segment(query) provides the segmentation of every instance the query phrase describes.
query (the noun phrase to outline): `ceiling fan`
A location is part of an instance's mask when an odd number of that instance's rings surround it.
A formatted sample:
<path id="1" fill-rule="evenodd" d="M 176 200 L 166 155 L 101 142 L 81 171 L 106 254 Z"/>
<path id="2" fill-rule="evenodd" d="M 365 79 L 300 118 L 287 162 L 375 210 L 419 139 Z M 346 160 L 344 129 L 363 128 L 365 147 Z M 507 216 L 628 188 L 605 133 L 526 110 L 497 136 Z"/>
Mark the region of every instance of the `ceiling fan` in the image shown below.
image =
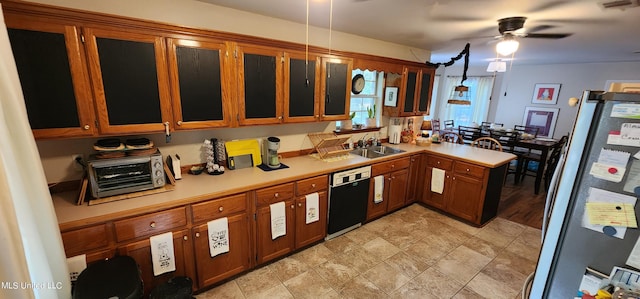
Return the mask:
<path id="1" fill-rule="evenodd" d="M 496 46 L 496 50 L 500 55 L 507 56 L 513 54 L 518 48 L 519 44 L 516 38 L 533 38 L 556 39 L 564 38 L 573 34 L 569 33 L 537 33 L 537 32 L 555 27 L 548 25 L 540 25 L 525 31 L 524 28 L 524 24 L 527 18 L 519 16 L 517 17 L 513 17 L 503 18 L 498 20 L 499 25 L 498 28 L 500 36 L 496 37 L 500 40 Z"/>

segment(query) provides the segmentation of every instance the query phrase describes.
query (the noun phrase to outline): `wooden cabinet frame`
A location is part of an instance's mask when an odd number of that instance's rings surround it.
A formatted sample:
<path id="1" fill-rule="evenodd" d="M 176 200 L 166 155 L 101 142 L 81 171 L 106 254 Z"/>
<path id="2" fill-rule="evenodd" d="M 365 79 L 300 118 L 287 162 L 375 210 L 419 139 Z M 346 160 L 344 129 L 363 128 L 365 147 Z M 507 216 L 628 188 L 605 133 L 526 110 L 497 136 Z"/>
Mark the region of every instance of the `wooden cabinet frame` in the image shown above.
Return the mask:
<path id="1" fill-rule="evenodd" d="M 321 88 L 320 95 L 321 93 L 320 110 L 322 113 L 321 119 L 324 121 L 328 121 L 343 120 L 349 119 L 350 106 L 351 84 L 351 75 L 353 68 L 353 60 L 349 58 L 327 57 L 322 58 L 322 79 Z M 336 115 L 326 115 L 326 102 L 327 82 L 326 78 L 330 75 L 327 66 L 328 63 L 341 64 L 345 64 L 347 67 L 347 72 L 346 93 L 344 108 L 344 114 Z"/>
<path id="2" fill-rule="evenodd" d="M 321 119 L 320 110 L 321 112 L 320 103 L 322 100 L 320 89 L 322 75 L 321 74 L 321 56 L 316 54 L 311 53 L 305 54 L 306 53 L 288 51 L 284 53 L 284 105 L 283 109 L 284 115 L 284 123 L 303 122 L 313 122 Z M 311 62 L 315 62 L 315 67 L 307 69 L 307 72 L 315 74 L 315 78 L 314 82 L 309 82 L 310 84 L 314 84 L 314 110 L 313 115 L 307 116 L 291 116 L 289 112 L 290 105 L 292 100 L 290 95 L 291 63 L 291 59 L 307 60 Z M 298 80 L 302 80 L 302 78 L 295 78 Z"/>
<path id="3" fill-rule="evenodd" d="M 165 126 L 172 128 L 172 122 L 169 81 L 167 70 L 165 38 L 155 35 L 144 33 L 118 31 L 106 29 L 92 28 L 84 28 L 83 32 L 85 37 L 87 47 L 89 67 L 91 75 L 97 111 L 97 117 L 100 128 L 100 132 L 106 134 L 125 134 L 140 133 L 161 132 L 165 132 Z M 162 121 L 158 123 L 115 125 L 110 124 L 101 68 L 96 38 L 106 38 L 129 41 L 148 43 L 153 44 L 155 57 L 158 86 L 159 105 Z"/>
<path id="4" fill-rule="evenodd" d="M 230 125 L 232 117 L 232 109 L 231 104 L 234 96 L 233 89 L 231 82 L 232 75 L 230 68 L 233 64 L 229 54 L 229 49 L 234 47 L 227 42 L 201 38 L 167 38 L 167 45 L 169 73 L 169 77 L 171 85 L 172 107 L 175 130 L 202 129 L 211 128 L 226 127 Z M 222 106 L 223 120 L 192 121 L 184 121 L 183 118 L 180 89 L 180 81 L 177 56 L 177 47 L 186 47 L 219 51 L 220 70 Z"/>
<path id="5" fill-rule="evenodd" d="M 69 63 L 70 72 L 74 93 L 79 123 L 79 127 L 61 128 L 33 129 L 33 134 L 36 139 L 70 137 L 85 137 L 94 136 L 97 132 L 95 121 L 94 103 L 92 98 L 90 78 L 84 62 L 85 60 L 85 51 L 84 46 L 81 41 L 80 31 L 79 27 L 54 21 L 55 20 L 41 19 L 35 20 L 21 16 L 9 13 L 5 13 L 5 21 L 8 28 L 63 34 L 64 36 Z"/>

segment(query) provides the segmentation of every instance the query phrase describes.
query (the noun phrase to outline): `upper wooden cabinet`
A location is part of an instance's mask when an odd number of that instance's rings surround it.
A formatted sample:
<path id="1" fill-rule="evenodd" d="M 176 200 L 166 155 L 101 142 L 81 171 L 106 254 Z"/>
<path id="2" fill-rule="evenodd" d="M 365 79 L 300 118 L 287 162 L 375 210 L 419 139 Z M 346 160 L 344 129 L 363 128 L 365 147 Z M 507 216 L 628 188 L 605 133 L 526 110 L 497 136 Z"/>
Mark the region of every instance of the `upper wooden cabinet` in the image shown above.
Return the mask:
<path id="1" fill-rule="evenodd" d="M 97 110 L 97 115 L 101 133 L 112 134 L 126 134 L 147 132 L 162 132 L 172 123 L 171 118 L 170 92 L 166 60 L 166 50 L 164 38 L 150 34 L 91 28 L 84 28 L 88 58 Z"/>
<path id="2" fill-rule="evenodd" d="M 351 75 L 353 67 L 353 60 L 349 58 L 328 58 L 326 57 L 322 59 L 322 78 L 321 93 L 324 98 L 320 105 L 320 111 L 322 111 L 322 115 L 321 119 L 325 121 L 340 120 L 349 119 L 351 87 Z"/>
<path id="3" fill-rule="evenodd" d="M 229 126 L 231 117 L 230 105 L 233 96 L 231 86 L 228 44 L 222 41 L 202 39 L 179 39 L 167 38 L 170 82 L 172 87 L 171 91 L 173 114 L 176 130 L 211 128 Z"/>
<path id="4" fill-rule="evenodd" d="M 282 85 L 283 81 L 283 51 L 275 48 L 253 46 L 240 43 L 237 47 L 237 58 L 238 110 L 239 114 L 238 118 L 239 124 L 244 125 L 267 124 L 276 124 L 281 122 L 283 118 L 283 109 L 282 105 L 283 101 Z"/>
<path id="5" fill-rule="evenodd" d="M 416 116 L 429 114 L 429 110 L 431 102 L 431 88 L 433 84 L 434 74 L 435 70 L 430 68 L 424 68 L 412 66 L 405 66 L 403 70 L 399 93 L 398 104 L 396 109 L 385 109 L 384 111 L 391 116 Z"/>
<path id="6" fill-rule="evenodd" d="M 312 122 L 320 119 L 320 102 L 322 98 L 320 92 L 321 64 L 321 58 L 317 55 L 309 53 L 291 52 L 284 52 L 284 122 Z"/>
<path id="7" fill-rule="evenodd" d="M 30 124 L 35 138 L 50 138 L 92 136 L 96 133 L 94 109 L 88 74 L 84 62 L 84 50 L 77 27 L 50 22 L 30 20 L 19 16 L 8 14 L 6 18 L 6 24 L 21 84 Z"/>

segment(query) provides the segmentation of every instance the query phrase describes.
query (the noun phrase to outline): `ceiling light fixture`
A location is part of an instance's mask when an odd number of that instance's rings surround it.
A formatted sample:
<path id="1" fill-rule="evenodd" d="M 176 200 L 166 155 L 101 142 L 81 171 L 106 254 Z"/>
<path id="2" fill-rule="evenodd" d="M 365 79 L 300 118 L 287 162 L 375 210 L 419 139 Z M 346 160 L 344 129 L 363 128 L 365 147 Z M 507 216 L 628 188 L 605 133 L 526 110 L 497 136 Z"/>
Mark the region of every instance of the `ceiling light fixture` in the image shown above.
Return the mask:
<path id="1" fill-rule="evenodd" d="M 507 56 L 511 55 L 516 52 L 519 46 L 519 42 L 510 34 L 505 34 L 505 35 L 501 41 L 496 45 L 496 49 L 497 53 L 503 56 Z"/>
<path id="2" fill-rule="evenodd" d="M 499 59 L 493 61 L 491 61 L 488 66 L 486 70 L 488 72 L 506 72 L 506 62 Z"/>

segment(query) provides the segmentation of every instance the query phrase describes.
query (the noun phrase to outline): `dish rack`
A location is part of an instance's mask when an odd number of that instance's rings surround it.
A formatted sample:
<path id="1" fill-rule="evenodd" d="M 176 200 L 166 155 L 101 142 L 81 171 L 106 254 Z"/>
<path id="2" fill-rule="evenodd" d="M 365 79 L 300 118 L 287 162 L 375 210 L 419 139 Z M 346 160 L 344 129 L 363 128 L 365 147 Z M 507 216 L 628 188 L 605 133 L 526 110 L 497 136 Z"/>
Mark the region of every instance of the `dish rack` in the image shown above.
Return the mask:
<path id="1" fill-rule="evenodd" d="M 345 149 L 343 145 L 350 137 L 339 137 L 332 133 L 309 133 L 308 136 L 315 148 L 318 153 L 319 158 L 324 159 L 332 158 L 349 154 L 350 149 Z"/>

